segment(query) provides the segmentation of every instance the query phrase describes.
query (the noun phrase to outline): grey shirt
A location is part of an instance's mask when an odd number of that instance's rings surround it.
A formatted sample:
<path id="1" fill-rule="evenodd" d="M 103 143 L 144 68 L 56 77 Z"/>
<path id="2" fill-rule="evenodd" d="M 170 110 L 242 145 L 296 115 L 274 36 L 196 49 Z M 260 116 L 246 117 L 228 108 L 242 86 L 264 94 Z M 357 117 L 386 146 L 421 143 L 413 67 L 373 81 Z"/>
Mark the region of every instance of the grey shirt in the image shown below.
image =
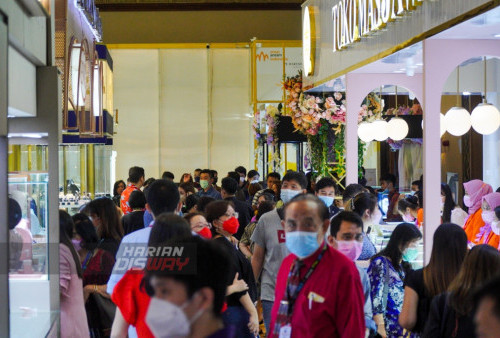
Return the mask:
<path id="1" fill-rule="evenodd" d="M 260 246 L 265 249 L 265 256 L 261 276 L 261 300 L 274 301 L 275 295 L 275 286 L 277 277 L 282 261 L 289 253 L 285 241 L 285 232 L 281 224 L 281 220 L 276 209 L 263 215 L 260 219 L 252 235 L 251 240 Z"/>

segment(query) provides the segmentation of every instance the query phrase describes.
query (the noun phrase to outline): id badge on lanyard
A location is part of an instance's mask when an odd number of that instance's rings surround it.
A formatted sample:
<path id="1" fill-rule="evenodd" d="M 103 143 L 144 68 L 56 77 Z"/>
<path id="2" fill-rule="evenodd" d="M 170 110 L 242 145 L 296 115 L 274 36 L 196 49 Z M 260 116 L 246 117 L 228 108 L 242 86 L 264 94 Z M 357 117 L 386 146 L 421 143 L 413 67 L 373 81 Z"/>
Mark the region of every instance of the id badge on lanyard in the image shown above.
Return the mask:
<path id="1" fill-rule="evenodd" d="M 290 338 L 291 336 L 291 326 L 289 322 L 288 324 L 288 320 L 289 302 L 286 300 L 282 300 L 279 307 L 278 312 L 277 318 L 276 322 L 281 323 L 286 323 L 286 324 L 280 327 L 279 330 L 279 338 Z"/>

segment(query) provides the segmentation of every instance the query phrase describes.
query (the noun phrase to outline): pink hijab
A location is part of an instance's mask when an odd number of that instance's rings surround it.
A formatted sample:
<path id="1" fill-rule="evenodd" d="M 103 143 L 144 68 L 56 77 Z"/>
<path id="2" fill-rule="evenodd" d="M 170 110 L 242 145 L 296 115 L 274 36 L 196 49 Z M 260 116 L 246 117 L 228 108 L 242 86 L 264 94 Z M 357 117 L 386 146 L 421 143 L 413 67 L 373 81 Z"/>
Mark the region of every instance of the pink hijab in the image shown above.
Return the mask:
<path id="1" fill-rule="evenodd" d="M 494 192 L 495 193 L 491 193 L 485 196 L 484 196 L 482 200 L 487 202 L 492 210 L 493 210 L 498 206 L 500 206 L 500 193 Z"/>
<path id="2" fill-rule="evenodd" d="M 469 215 L 471 215 L 481 208 L 482 198 L 486 195 L 491 194 L 493 191 L 492 187 L 488 184 L 480 180 L 476 179 L 477 180 L 472 180 L 468 182 L 464 183 L 464 188 L 467 193 L 470 197 L 472 204 L 468 211 Z"/>

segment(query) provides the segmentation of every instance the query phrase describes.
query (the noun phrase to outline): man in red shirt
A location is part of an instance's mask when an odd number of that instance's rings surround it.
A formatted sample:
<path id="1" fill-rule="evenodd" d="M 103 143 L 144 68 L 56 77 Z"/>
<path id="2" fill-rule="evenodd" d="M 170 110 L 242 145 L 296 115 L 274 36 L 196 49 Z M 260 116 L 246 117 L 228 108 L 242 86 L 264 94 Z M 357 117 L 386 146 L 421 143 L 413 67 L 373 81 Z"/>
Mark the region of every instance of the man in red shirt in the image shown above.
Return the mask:
<path id="1" fill-rule="evenodd" d="M 129 169 L 129 173 L 128 184 L 126 188 L 122 193 L 120 203 L 121 209 L 124 215 L 129 213 L 133 211 L 128 202 L 131 193 L 136 190 L 140 189 L 144 183 L 145 179 L 145 173 L 143 168 L 135 166 Z"/>
<path id="2" fill-rule="evenodd" d="M 269 337 L 338 337 L 361 338 L 365 336 L 364 310 L 364 296 L 358 271 L 352 261 L 326 243 L 324 239 L 329 225 L 329 213 L 325 204 L 317 196 L 301 194 L 295 197 L 285 206 L 283 225 L 286 233 L 286 244 L 291 254 L 284 259 L 278 274 Z"/>

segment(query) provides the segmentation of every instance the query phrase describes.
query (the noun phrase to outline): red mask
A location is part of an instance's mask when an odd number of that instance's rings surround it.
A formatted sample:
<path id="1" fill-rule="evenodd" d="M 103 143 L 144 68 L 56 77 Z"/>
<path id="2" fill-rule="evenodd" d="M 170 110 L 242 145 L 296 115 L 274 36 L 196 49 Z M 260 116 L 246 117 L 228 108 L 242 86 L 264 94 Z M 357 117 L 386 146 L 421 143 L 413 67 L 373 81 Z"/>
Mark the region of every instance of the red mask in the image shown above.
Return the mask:
<path id="1" fill-rule="evenodd" d="M 206 239 L 210 239 L 212 238 L 212 234 L 209 228 L 207 227 L 203 227 L 197 234 Z"/>
<path id="2" fill-rule="evenodd" d="M 239 222 L 234 216 L 230 218 L 223 222 L 223 230 L 224 230 L 233 235 L 234 234 L 238 231 L 239 226 Z"/>

